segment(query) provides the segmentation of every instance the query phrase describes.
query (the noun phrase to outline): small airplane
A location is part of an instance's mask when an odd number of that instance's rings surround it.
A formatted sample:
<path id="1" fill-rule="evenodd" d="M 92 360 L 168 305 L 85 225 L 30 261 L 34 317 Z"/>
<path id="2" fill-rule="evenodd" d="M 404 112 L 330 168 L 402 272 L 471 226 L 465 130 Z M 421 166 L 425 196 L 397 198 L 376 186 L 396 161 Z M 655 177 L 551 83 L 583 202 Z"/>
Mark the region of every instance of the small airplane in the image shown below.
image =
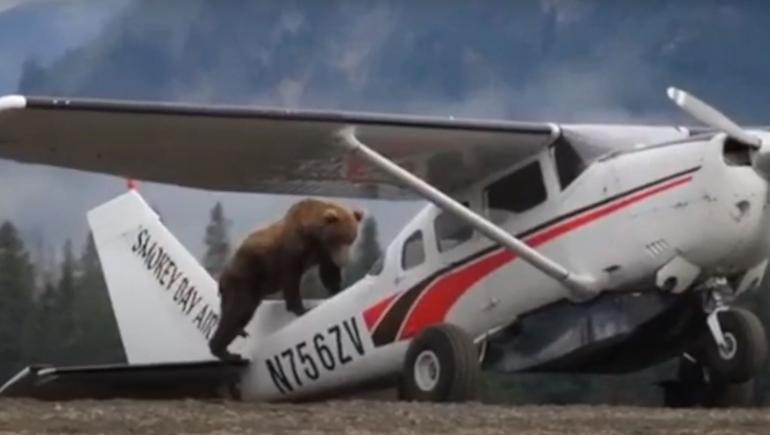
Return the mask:
<path id="1" fill-rule="evenodd" d="M 738 296 L 760 285 L 768 262 L 770 219 L 767 209 L 770 168 L 770 132 L 742 127 L 684 90 L 668 88 L 668 97 L 706 127 L 537 123 L 88 99 L 12 96 L 0 98 L 0 158 L 84 170 L 211 190 L 379 199 L 423 198 L 429 203 L 401 230 L 366 277 L 331 298 L 311 302 L 312 309 L 297 319 L 280 300 L 261 304 L 246 332 L 229 348 L 244 357 L 238 362 L 215 361 L 206 346 L 219 318 L 217 285 L 134 189 L 92 210 L 88 215 L 128 361 L 126 365 L 92 367 L 28 367 L 0 388 L 0 395 L 49 394 L 129 395 L 224 394 L 247 400 L 283 401 L 308 400 L 393 386 L 402 400 L 461 401 L 476 398 L 481 370 L 508 372 L 627 373 L 679 358 L 678 378 L 663 385 L 667 403 L 685 406 L 747 404 L 757 375 L 766 366 L 768 350 L 764 327 L 755 314 L 734 304 Z"/>

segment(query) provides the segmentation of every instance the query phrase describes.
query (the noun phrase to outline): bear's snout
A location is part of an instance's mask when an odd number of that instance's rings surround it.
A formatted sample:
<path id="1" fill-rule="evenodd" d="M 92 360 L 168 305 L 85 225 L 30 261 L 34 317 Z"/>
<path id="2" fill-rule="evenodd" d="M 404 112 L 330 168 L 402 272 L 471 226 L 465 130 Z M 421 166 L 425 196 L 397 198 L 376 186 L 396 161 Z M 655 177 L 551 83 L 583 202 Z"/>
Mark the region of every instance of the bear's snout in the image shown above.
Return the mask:
<path id="1" fill-rule="evenodd" d="M 334 250 L 331 254 L 333 262 L 339 267 L 344 267 L 348 265 L 350 261 L 350 250 L 351 250 L 349 245 L 341 245 Z"/>

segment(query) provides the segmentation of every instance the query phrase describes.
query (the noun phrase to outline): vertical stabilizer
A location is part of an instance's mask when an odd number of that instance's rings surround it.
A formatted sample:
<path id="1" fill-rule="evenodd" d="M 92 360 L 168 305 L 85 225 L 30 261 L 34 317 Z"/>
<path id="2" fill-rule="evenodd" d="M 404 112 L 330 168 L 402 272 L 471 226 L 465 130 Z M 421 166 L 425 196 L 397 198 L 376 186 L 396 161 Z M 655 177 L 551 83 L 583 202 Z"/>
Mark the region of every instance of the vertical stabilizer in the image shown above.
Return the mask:
<path id="1" fill-rule="evenodd" d="M 158 216 L 135 190 L 130 191 L 90 211 L 88 218 L 98 252 L 119 329 L 129 363 L 172 362 L 213 359 L 208 349 L 208 340 L 217 325 L 219 313 L 219 299 L 216 282 L 199 263 L 163 225 Z"/>

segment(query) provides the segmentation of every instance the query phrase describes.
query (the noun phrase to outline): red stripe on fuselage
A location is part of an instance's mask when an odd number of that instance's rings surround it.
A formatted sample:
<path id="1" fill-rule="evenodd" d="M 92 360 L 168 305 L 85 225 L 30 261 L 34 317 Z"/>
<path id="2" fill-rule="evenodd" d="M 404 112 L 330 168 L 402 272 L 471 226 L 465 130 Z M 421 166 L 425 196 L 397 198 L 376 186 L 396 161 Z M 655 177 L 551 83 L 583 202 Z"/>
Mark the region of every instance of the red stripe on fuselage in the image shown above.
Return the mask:
<path id="1" fill-rule="evenodd" d="M 390 303 L 401 293 L 396 293 L 378 302 L 374 305 L 366 309 L 363 314 L 364 320 L 366 324 L 367 328 L 371 332 L 374 328 L 374 327 L 380 319 L 385 311 L 390 305 Z"/>
<path id="2" fill-rule="evenodd" d="M 462 295 L 476 283 L 496 270 L 515 259 L 518 255 L 507 249 L 501 248 L 492 254 L 482 258 L 464 268 L 449 273 L 432 284 L 417 302 L 401 331 L 399 339 L 409 339 L 426 327 L 444 321 L 448 312 Z M 524 241 L 534 248 L 622 209 L 657 194 L 684 184 L 692 180 L 692 176 L 688 176 L 627 196 L 600 208 L 587 211 L 567 221 L 542 230 Z"/>

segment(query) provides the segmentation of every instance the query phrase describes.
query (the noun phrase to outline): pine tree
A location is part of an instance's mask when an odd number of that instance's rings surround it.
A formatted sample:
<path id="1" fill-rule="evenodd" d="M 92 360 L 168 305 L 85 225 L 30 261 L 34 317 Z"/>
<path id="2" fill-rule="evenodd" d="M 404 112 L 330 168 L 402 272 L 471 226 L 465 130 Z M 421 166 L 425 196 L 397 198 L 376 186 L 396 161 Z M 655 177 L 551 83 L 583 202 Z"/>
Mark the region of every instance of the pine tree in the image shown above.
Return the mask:
<path id="1" fill-rule="evenodd" d="M 75 346 L 82 331 L 76 321 L 75 305 L 77 270 L 77 265 L 74 257 L 71 240 L 66 240 L 62 252 L 62 261 L 59 266 L 58 281 L 54 282 L 47 279 L 41 296 L 37 302 L 34 312 L 34 324 L 30 331 L 27 350 L 29 359 L 35 363 L 43 363 L 63 365 L 75 363 L 78 357 Z"/>
<path id="2" fill-rule="evenodd" d="M 210 220 L 206 228 L 204 241 L 206 248 L 203 264 L 206 270 L 214 277 L 218 277 L 228 258 L 230 251 L 229 230 L 230 222 L 225 216 L 223 208 L 220 202 L 217 202 L 210 212 Z"/>
<path id="3" fill-rule="evenodd" d="M 74 255 L 71 240 L 67 239 L 63 248 L 63 258 L 60 269 L 60 275 L 53 301 L 54 312 L 53 322 L 54 330 L 48 332 L 53 332 L 56 337 L 56 341 L 52 350 L 52 360 L 58 364 L 72 364 L 77 354 L 74 350 L 74 346 L 82 332 L 78 327 L 76 320 L 75 307 L 77 266 Z"/>
<path id="4" fill-rule="evenodd" d="M 76 291 L 74 305 L 76 323 L 80 332 L 73 347 L 80 359 L 79 363 L 98 364 L 125 362 L 125 357 L 121 340 L 109 295 L 92 235 L 89 234 L 78 263 L 78 273 L 76 281 Z"/>
<path id="5" fill-rule="evenodd" d="M 42 364 L 54 363 L 59 335 L 56 330 L 57 326 L 58 313 L 57 302 L 58 301 L 56 284 L 49 278 L 45 278 L 41 294 L 37 300 L 31 315 L 32 320 L 26 331 L 25 348 L 25 352 L 26 360 L 31 364 Z"/>
<path id="6" fill-rule="evenodd" d="M 0 294 L 2 298 L 0 305 L 0 384 L 26 363 L 24 341 L 26 337 L 25 331 L 29 323 L 29 317 L 32 307 L 32 298 L 34 283 L 34 272 L 29 257 L 14 225 L 9 222 L 4 222 L 0 227 Z"/>
<path id="7" fill-rule="evenodd" d="M 362 224 L 359 239 L 354 248 L 352 261 L 348 268 L 346 268 L 343 282 L 343 286 L 347 287 L 353 284 L 365 276 L 372 266 L 379 258 L 382 254 L 382 250 L 379 244 L 377 221 L 369 215 Z"/>

